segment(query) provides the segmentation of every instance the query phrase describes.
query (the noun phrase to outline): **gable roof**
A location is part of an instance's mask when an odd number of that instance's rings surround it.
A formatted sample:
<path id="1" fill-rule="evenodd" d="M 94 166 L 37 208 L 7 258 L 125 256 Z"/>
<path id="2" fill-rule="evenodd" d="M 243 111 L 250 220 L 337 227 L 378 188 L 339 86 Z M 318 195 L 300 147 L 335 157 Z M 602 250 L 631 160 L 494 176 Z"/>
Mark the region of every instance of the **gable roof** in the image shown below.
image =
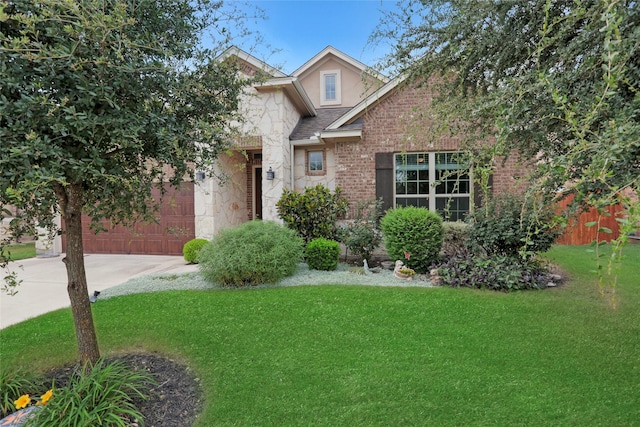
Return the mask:
<path id="1" fill-rule="evenodd" d="M 372 69 L 372 68 L 337 49 L 329 45 L 313 57 L 307 61 L 300 67 L 291 74 L 294 76 L 300 76 L 314 67 L 326 57 L 332 55 L 361 72 L 366 73 L 383 82 L 387 82 L 388 78 Z"/>
<path id="2" fill-rule="evenodd" d="M 296 77 L 284 76 L 286 77 L 275 78 L 255 84 L 254 87 L 258 92 L 266 92 L 282 90 L 301 113 L 303 117 L 308 116 L 314 116 L 318 113 L 312 102 L 304 89 Z"/>
<path id="3" fill-rule="evenodd" d="M 352 108 L 329 108 L 317 109 L 317 116 L 302 118 L 290 136 L 290 140 L 296 145 L 306 145 L 310 143 L 317 143 L 342 140 L 348 142 L 359 141 L 362 136 L 362 117 L 367 110 L 392 94 L 395 89 L 406 80 L 407 75 L 401 75 L 386 84 Z"/>
<path id="4" fill-rule="evenodd" d="M 407 79 L 407 75 L 402 75 L 390 81 L 348 111 L 326 127 L 327 130 L 336 130 L 348 123 L 355 121 L 358 118 L 363 115 L 366 110 L 376 104 L 389 95 L 403 82 Z"/>
<path id="5" fill-rule="evenodd" d="M 232 46 L 224 51 L 218 58 L 220 60 L 224 60 L 234 56 L 243 61 L 247 63 L 254 68 L 263 71 L 269 75 L 273 77 L 287 77 L 287 75 L 279 70 L 271 66 L 265 62 L 261 60 L 241 49 L 235 46 Z"/>

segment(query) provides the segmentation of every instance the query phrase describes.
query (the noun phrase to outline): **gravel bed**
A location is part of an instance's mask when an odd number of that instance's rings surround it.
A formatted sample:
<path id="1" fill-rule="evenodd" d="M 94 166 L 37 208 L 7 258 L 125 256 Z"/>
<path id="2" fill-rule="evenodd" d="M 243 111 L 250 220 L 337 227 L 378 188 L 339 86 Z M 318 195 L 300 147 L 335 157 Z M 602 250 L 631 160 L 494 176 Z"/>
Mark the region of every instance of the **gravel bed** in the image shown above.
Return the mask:
<path id="1" fill-rule="evenodd" d="M 339 264 L 337 271 L 326 271 L 310 270 L 307 264 L 300 263 L 295 273 L 276 284 L 269 284 L 254 286 L 250 288 L 302 286 L 307 285 L 358 285 L 408 287 L 432 287 L 427 277 L 423 275 L 415 277 L 411 280 L 404 280 L 396 278 L 391 270 L 382 270 L 374 268 L 367 272 L 361 267 L 356 267 L 346 264 Z M 105 299 L 117 296 L 138 293 L 143 293 L 172 290 L 196 290 L 225 289 L 224 286 L 212 284 L 204 280 L 199 272 L 177 274 L 155 274 L 137 277 L 121 284 L 101 291 L 98 299 Z"/>

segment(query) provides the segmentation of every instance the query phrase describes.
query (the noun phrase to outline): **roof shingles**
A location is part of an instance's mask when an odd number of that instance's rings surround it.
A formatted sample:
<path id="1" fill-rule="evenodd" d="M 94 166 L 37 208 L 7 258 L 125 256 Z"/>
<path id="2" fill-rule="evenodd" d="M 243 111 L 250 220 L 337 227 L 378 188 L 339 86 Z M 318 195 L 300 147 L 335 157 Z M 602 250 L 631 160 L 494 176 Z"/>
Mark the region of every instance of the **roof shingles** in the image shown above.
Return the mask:
<path id="1" fill-rule="evenodd" d="M 312 117 L 304 117 L 300 120 L 290 136 L 290 140 L 301 140 L 308 139 L 314 136 L 315 133 L 319 133 L 332 123 L 352 109 L 351 107 L 345 107 L 343 108 L 329 108 L 317 109 L 317 115 Z"/>

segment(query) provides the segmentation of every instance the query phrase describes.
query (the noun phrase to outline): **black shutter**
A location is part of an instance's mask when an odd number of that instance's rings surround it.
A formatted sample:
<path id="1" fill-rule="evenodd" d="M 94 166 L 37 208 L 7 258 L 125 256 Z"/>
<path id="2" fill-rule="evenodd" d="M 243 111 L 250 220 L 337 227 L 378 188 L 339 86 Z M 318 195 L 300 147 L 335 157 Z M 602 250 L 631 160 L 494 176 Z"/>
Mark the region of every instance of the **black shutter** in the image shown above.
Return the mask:
<path id="1" fill-rule="evenodd" d="M 473 200 L 475 208 L 480 208 L 483 204 L 484 200 L 483 199 L 484 195 L 480 185 L 474 182 L 474 195 Z M 493 196 L 493 174 L 488 176 L 489 196 Z"/>
<path id="2" fill-rule="evenodd" d="M 376 182 L 376 199 L 382 198 L 383 202 L 382 207 L 384 212 L 393 207 L 393 198 L 394 190 L 393 192 L 394 180 L 393 159 L 394 153 L 376 153 L 375 156 Z"/>

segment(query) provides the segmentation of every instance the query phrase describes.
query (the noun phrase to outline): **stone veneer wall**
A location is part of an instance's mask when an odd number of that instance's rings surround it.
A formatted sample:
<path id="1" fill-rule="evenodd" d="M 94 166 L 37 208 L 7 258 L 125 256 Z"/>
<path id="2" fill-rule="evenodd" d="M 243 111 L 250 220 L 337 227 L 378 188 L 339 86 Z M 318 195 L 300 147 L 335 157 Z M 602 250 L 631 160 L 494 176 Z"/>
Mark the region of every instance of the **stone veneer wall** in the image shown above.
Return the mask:
<path id="1" fill-rule="evenodd" d="M 260 130 L 263 136 L 262 155 L 263 178 L 262 185 L 262 211 L 264 220 L 281 221 L 276 210 L 276 204 L 285 188 L 291 188 L 291 145 L 289 141 L 289 136 L 299 121 L 300 115 L 291 101 L 285 96 L 283 91 L 279 90 L 266 94 L 265 113 L 269 119 L 265 120 L 265 114 L 260 120 L 261 125 Z M 271 167 L 275 174 L 275 180 L 266 180 L 266 172 Z"/>
<path id="2" fill-rule="evenodd" d="M 421 88 L 402 87 L 368 111 L 363 118 L 363 136 L 361 141 L 356 143 L 338 143 L 336 147 L 336 185 L 342 188 L 344 196 L 348 198 L 352 205 L 357 201 L 376 198 L 375 165 L 375 153 L 411 151 L 450 151 L 459 149 L 460 140 L 450 137 L 440 137 L 433 140 L 429 135 L 429 121 L 425 120 L 423 132 L 415 133 L 416 125 L 417 107 L 429 105 L 434 96 L 430 87 L 426 86 Z M 523 174 L 523 167 L 519 165 L 516 159 L 510 158 L 504 166 L 497 164 L 493 177 L 493 192 L 500 192 L 516 188 L 521 185 L 516 177 Z"/>
<path id="3" fill-rule="evenodd" d="M 252 153 L 261 153 L 263 173 L 262 186 L 262 216 L 264 220 L 280 221 L 276 208 L 276 203 L 280 198 L 284 188 L 291 188 L 291 146 L 288 137 L 298 123 L 300 116 L 292 102 L 286 97 L 283 91 L 277 89 L 269 92 L 252 92 L 245 96 L 243 102 L 247 119 L 243 126 L 243 133 L 248 136 L 260 136 L 261 146 L 248 148 Z M 253 217 L 253 166 L 257 163 L 252 160 L 248 161 L 244 154 L 236 151 L 232 156 L 221 158 L 220 167 L 230 178 L 227 183 L 222 185 L 209 178 L 195 188 L 196 237 L 210 238 L 220 229 L 239 225 Z M 266 171 L 271 167 L 275 174 L 275 180 L 266 180 Z"/>
<path id="4" fill-rule="evenodd" d="M 242 223 L 247 218 L 245 157 L 241 153 L 235 152 L 230 155 L 226 154 L 221 155 L 218 160 L 220 168 L 225 171 L 227 178 L 224 182 L 220 182 L 217 177 L 208 177 L 205 181 L 194 186 L 195 236 L 202 238 L 211 239 L 218 230 L 235 226 Z"/>

